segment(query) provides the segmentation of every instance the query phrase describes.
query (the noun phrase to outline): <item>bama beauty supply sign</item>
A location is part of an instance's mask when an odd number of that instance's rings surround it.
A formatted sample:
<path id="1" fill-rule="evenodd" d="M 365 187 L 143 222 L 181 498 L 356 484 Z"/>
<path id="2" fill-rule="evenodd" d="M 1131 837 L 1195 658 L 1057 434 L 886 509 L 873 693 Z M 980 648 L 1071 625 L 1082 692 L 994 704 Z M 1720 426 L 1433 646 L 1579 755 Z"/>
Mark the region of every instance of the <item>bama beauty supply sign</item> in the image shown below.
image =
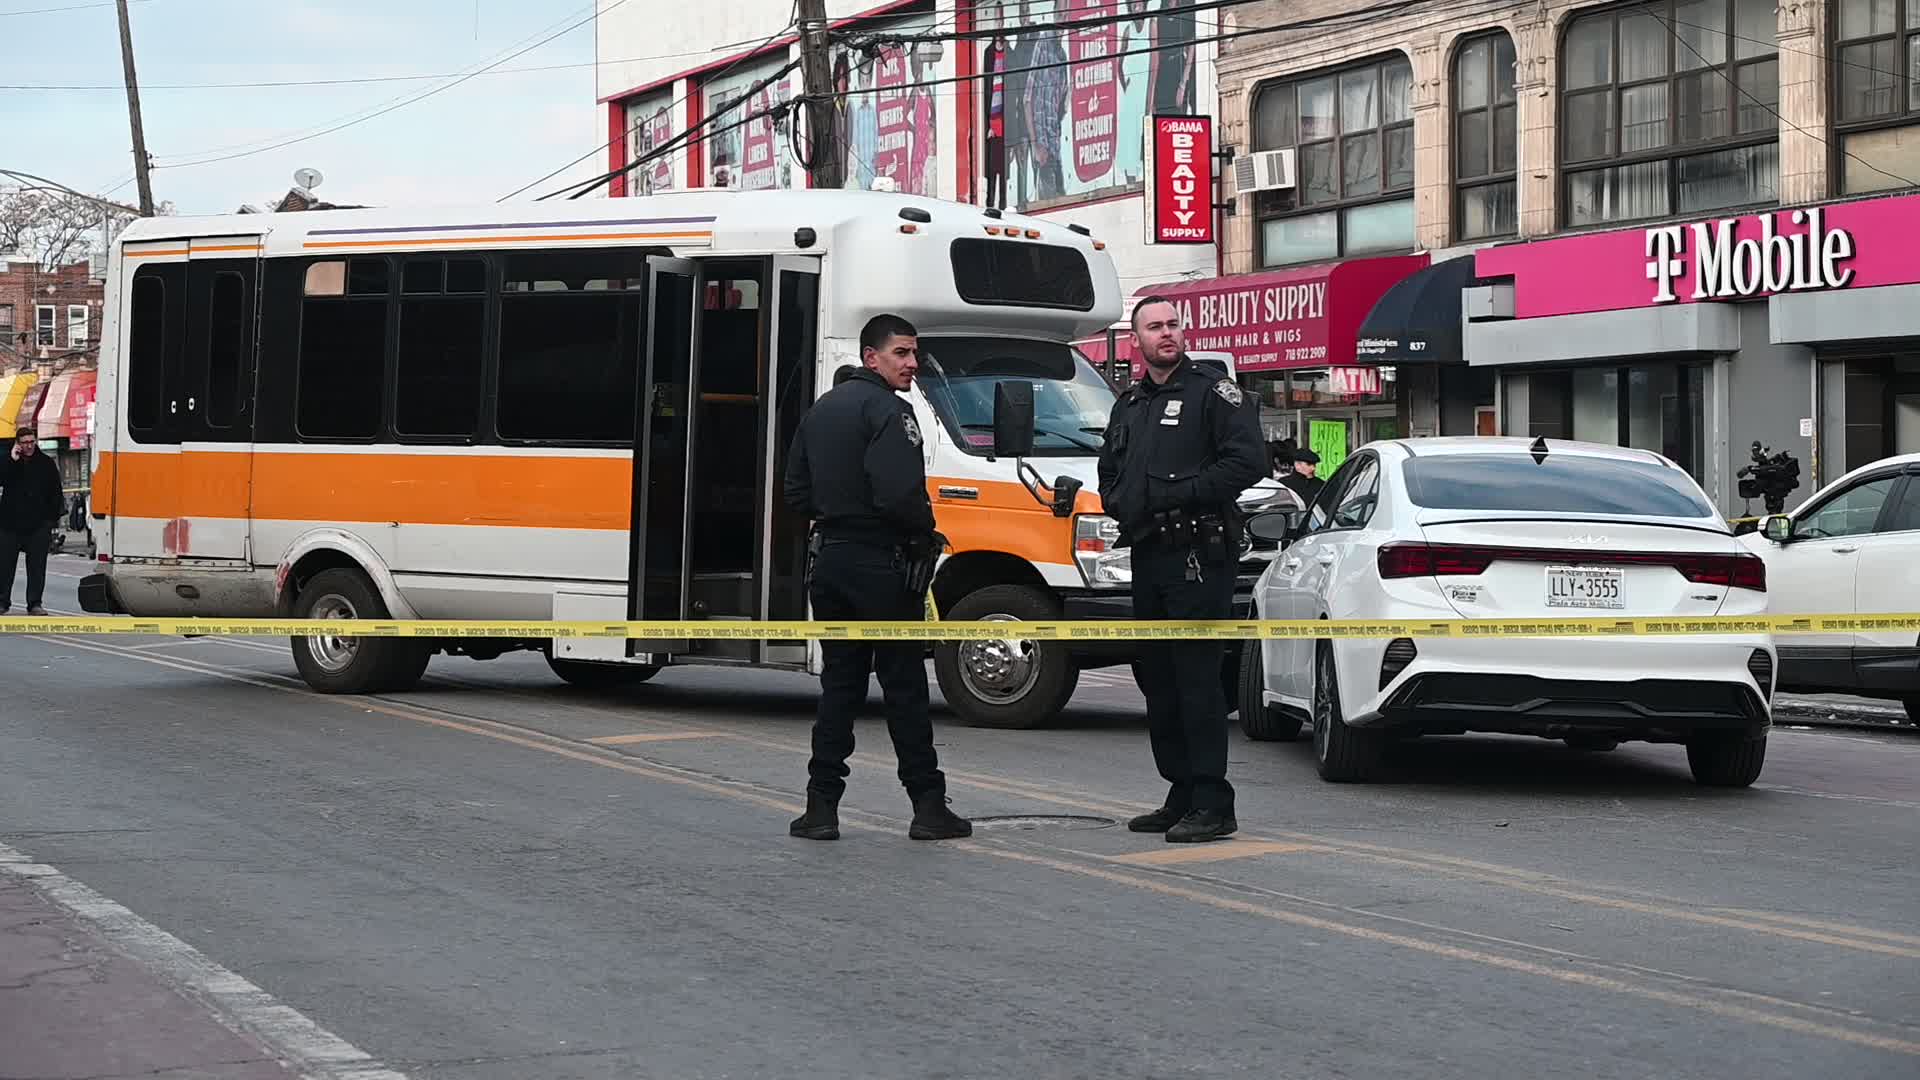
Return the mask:
<path id="1" fill-rule="evenodd" d="M 1211 116 L 1153 116 L 1148 129 L 1146 146 L 1148 187 L 1147 240 L 1153 244 L 1210 244 L 1214 242 L 1213 198 L 1215 183 Z"/>

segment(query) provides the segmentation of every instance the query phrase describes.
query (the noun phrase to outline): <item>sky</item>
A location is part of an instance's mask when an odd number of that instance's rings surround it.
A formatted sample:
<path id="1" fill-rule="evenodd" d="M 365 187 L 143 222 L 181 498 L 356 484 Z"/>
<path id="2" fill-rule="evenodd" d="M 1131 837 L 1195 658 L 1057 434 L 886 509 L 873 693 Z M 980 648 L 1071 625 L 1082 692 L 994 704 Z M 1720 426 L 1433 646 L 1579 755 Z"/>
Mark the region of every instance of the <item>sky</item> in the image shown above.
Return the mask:
<path id="1" fill-rule="evenodd" d="M 595 102 L 593 5 L 585 0 L 139 0 L 129 9 L 155 200 L 174 202 L 180 214 L 231 213 L 245 202 L 261 207 L 287 192 L 297 168 L 316 168 L 324 175 L 316 194 L 335 203 L 387 205 L 427 202 L 491 202 L 605 143 L 605 110 Z M 101 0 L 0 0 L 0 86 L 95 83 L 111 90 L 0 89 L 0 167 L 32 173 L 131 205 L 138 202 L 114 6 Z M 195 164 L 313 132 L 453 80 L 239 89 L 166 89 L 164 84 L 331 79 L 466 72 L 576 23 L 581 24 L 500 68 L 575 65 L 558 70 L 481 75 L 423 100 L 321 137 L 224 161 Z M 606 169 L 602 150 L 522 195 L 525 200 Z"/>

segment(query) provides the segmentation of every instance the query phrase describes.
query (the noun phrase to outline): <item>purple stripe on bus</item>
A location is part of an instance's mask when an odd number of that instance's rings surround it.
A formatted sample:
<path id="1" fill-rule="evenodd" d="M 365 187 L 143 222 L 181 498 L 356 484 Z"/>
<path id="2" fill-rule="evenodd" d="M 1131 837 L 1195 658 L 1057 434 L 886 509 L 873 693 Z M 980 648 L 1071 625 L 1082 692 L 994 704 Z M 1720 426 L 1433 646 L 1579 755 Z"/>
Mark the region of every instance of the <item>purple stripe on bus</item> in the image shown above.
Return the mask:
<path id="1" fill-rule="evenodd" d="M 717 216 L 705 216 L 609 220 L 482 224 L 347 229 L 321 229 L 308 231 L 311 236 L 447 232 L 471 230 L 494 230 L 540 228 L 586 228 L 610 226 L 712 223 L 717 220 Z"/>

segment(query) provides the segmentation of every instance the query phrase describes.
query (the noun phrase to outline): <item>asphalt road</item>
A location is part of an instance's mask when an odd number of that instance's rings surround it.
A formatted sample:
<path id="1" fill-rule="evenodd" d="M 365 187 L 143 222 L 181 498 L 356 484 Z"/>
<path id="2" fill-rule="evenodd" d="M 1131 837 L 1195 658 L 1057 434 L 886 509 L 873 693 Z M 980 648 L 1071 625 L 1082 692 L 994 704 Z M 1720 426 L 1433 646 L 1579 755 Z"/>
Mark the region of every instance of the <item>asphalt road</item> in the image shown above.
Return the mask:
<path id="1" fill-rule="evenodd" d="M 1920 1063 L 1920 740 L 1901 733 L 1777 730 L 1757 787 L 1728 793 L 1693 786 L 1680 748 L 1637 746 L 1584 755 L 1544 741 L 1474 737 L 1426 740 L 1403 748 L 1387 783 L 1329 786 L 1314 777 L 1308 744 L 1233 744 L 1242 835 L 1222 844 L 1179 847 L 1110 824 L 1159 801 L 1136 692 L 1121 677 L 1090 675 L 1058 730 L 1014 733 L 939 727 L 955 808 L 979 825 L 971 841 L 913 843 L 882 724 L 864 723 L 838 844 L 787 838 L 803 780 L 812 682 L 780 673 L 672 669 L 644 687 L 600 696 L 559 685 L 536 657 L 435 661 L 421 690 L 371 700 L 308 693 L 279 641 L 0 637 L 0 840 L 111 898 L 392 1068 L 413 1077 L 1350 1077 L 1916 1077 Z M 50 606 L 73 611 L 78 562 L 58 560 Z"/>

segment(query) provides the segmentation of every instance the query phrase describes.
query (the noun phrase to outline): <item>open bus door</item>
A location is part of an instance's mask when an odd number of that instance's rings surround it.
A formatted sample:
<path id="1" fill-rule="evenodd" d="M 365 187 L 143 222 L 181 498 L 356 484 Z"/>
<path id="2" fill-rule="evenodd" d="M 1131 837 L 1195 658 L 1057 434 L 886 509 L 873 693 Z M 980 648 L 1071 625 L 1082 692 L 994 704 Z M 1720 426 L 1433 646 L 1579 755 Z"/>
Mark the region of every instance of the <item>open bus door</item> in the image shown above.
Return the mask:
<path id="1" fill-rule="evenodd" d="M 634 458 L 627 600 L 628 618 L 638 621 L 751 621 L 805 619 L 804 577 L 807 523 L 785 509 L 780 495 L 789 447 L 801 417 L 812 401 L 818 332 L 819 257 L 780 256 L 746 258 L 650 259 L 649 314 Z M 670 655 L 685 659 L 805 666 L 810 644 L 746 638 L 679 637 L 628 641 L 625 657 L 660 664 Z"/>

